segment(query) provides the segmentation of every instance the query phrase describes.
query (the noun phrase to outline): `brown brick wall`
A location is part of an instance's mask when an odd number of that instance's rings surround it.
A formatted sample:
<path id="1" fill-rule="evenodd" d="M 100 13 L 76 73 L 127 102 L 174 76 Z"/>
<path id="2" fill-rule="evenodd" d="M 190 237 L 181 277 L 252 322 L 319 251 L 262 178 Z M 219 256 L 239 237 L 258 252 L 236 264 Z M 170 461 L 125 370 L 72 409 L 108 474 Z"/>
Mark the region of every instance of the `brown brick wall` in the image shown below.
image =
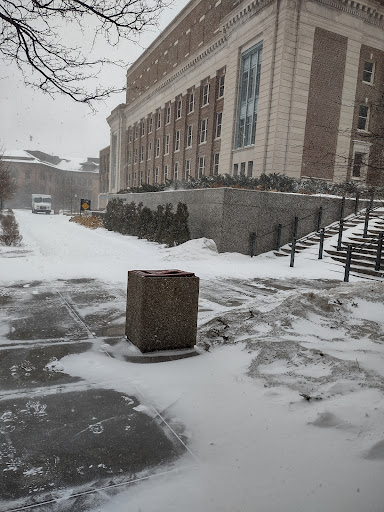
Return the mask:
<path id="1" fill-rule="evenodd" d="M 230 0 L 222 0 L 220 4 L 216 6 L 217 2 L 213 2 L 200 1 L 191 12 L 184 17 L 180 16 L 181 20 L 165 38 L 161 39 L 162 35 L 151 45 L 144 55 L 147 55 L 142 60 L 138 59 L 128 71 L 127 76 L 127 92 L 126 101 L 128 106 L 135 101 L 138 97 L 169 73 L 178 65 L 188 60 L 190 55 L 198 51 L 202 44 L 207 44 L 216 37 L 215 30 L 220 27 L 222 19 L 241 3 Z"/>
<path id="2" fill-rule="evenodd" d="M 140 172 L 143 172 L 143 182 L 147 182 L 146 178 L 148 169 L 150 170 L 150 184 L 155 183 L 155 168 L 159 169 L 158 183 L 164 182 L 164 168 L 168 165 L 168 179 L 173 179 L 174 175 L 175 163 L 179 163 L 178 172 L 178 179 L 185 179 L 185 172 L 186 160 L 190 160 L 190 173 L 192 177 L 198 177 L 199 171 L 199 157 L 205 157 L 205 175 L 214 174 L 213 163 L 214 153 L 220 153 L 221 142 L 220 138 L 216 138 L 216 125 L 217 113 L 222 112 L 224 105 L 224 97 L 218 98 L 219 77 L 225 75 L 225 69 L 220 69 L 213 75 L 204 79 L 199 83 L 189 89 L 185 95 L 177 95 L 175 99 L 156 111 L 148 114 L 145 119 L 138 123 L 138 136 L 135 140 L 135 124 L 128 127 L 125 143 L 122 168 L 127 169 L 126 181 L 121 180 L 122 188 L 139 185 Z M 208 120 L 207 141 L 200 144 L 201 122 L 204 118 Z M 209 104 L 203 105 L 204 85 L 209 85 Z M 188 126 L 192 126 L 192 146 L 187 148 L 187 140 Z M 180 149 L 175 151 L 176 133 L 180 129 Z M 189 106 L 190 94 L 194 94 L 194 110 L 189 113 Z M 157 112 L 161 112 L 161 128 L 157 129 Z M 156 158 L 156 151 L 157 139 L 160 139 L 160 155 Z M 144 161 L 140 163 L 140 147 L 144 145 Z M 182 101 L 181 116 L 177 116 L 178 102 Z M 141 135 L 140 125 L 144 121 L 145 127 L 145 136 Z M 170 122 L 166 123 L 168 106 L 171 108 Z M 169 137 L 169 153 L 165 154 L 167 137 Z M 152 133 L 148 133 L 149 121 L 152 117 Z M 152 144 L 151 158 L 148 159 L 149 143 Z M 134 162 L 135 149 L 137 152 L 137 163 Z M 136 172 L 136 184 L 134 179 Z"/>
<path id="3" fill-rule="evenodd" d="M 353 157 L 353 140 L 359 140 L 367 142 L 371 144 L 366 176 L 364 178 L 369 186 L 384 186 L 384 52 L 362 44 L 360 55 L 355 104 L 351 142 L 348 177 L 350 178 L 352 173 Z M 357 129 L 360 105 L 369 105 L 369 113 L 368 130 L 365 132 Z M 374 68 L 373 80 L 371 84 L 364 82 L 363 78 L 364 66 L 364 62 L 374 62 Z"/>
<path id="4" fill-rule="evenodd" d="M 74 172 L 57 169 L 51 167 L 40 163 L 18 162 L 6 161 L 13 177 L 16 181 L 16 192 L 13 199 L 5 202 L 5 207 L 16 208 L 31 208 L 31 194 L 35 193 L 48 194 L 52 195 L 52 208 L 57 209 L 71 209 L 71 204 L 73 211 L 79 211 L 80 198 L 91 199 L 91 208 L 96 208 L 98 203 L 99 183 L 99 174 L 90 172 Z"/>
<path id="5" fill-rule="evenodd" d="M 347 47 L 347 38 L 340 35 L 316 27 L 315 33 L 311 73 L 302 164 L 302 176 L 333 180 L 340 113 Z"/>

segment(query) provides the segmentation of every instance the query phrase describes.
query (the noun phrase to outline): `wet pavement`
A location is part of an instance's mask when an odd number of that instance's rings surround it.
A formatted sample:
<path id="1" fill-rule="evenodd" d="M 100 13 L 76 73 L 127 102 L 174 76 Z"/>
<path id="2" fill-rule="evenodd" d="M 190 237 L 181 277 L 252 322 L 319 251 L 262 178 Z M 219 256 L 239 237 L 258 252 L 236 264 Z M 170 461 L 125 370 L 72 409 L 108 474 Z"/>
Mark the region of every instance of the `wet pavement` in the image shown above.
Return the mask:
<path id="1" fill-rule="evenodd" d="M 60 361 L 64 356 L 94 350 L 124 342 L 125 316 L 125 295 L 111 286 L 90 279 L 78 279 L 65 281 L 24 283 L 2 288 L 0 295 L 0 511 L 36 510 L 40 512 L 73 511 L 81 512 L 91 509 L 117 491 L 121 485 L 164 471 L 170 471 L 178 458 L 186 452 L 186 447 L 159 415 L 147 413 L 149 409 L 144 399 L 100 387 L 65 373 Z"/>

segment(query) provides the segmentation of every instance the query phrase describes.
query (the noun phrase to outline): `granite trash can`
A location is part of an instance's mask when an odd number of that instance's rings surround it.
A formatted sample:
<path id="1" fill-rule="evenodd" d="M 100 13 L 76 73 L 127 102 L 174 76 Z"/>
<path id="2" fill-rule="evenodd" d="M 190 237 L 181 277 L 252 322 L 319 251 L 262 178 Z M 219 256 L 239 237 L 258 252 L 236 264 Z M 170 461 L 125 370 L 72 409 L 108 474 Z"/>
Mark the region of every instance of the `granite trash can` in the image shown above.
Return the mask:
<path id="1" fill-rule="evenodd" d="M 126 337 L 144 353 L 155 351 L 193 348 L 196 343 L 199 285 L 199 278 L 193 273 L 173 269 L 171 270 L 133 270 L 128 272 L 127 302 L 126 313 Z"/>

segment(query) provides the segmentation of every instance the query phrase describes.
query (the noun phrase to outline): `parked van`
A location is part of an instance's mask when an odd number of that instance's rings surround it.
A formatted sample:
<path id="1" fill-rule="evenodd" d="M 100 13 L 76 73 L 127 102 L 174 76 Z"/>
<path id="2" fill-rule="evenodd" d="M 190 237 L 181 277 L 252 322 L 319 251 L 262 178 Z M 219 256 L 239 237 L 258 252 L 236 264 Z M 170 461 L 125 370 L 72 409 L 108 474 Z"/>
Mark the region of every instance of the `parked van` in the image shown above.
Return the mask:
<path id="1" fill-rule="evenodd" d="M 32 194 L 32 213 L 43 213 L 50 214 L 51 212 L 51 195 L 39 194 Z"/>

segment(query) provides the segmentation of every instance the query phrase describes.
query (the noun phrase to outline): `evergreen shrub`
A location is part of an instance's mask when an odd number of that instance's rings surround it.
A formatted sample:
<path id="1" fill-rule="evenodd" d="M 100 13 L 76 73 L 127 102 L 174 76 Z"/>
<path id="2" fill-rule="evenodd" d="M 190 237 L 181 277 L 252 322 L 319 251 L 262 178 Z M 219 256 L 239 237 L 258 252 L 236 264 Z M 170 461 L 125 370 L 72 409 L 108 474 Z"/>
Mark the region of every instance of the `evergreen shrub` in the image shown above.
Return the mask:
<path id="1" fill-rule="evenodd" d="M 354 182 L 334 183 L 313 178 L 299 179 L 292 178 L 280 173 L 273 173 L 267 174 L 263 173 L 260 177 L 256 178 L 249 177 L 242 175 L 235 176 L 227 174 L 225 175 L 205 176 L 198 178 L 191 178 L 187 180 L 175 181 L 167 181 L 166 184 L 157 184 L 153 185 L 143 184 L 141 187 L 131 188 L 119 191 L 119 194 L 131 192 L 139 193 L 142 192 L 156 192 L 168 189 L 182 190 L 191 189 L 212 188 L 225 187 L 267 191 L 286 192 L 308 194 L 324 194 L 351 197 L 355 197 L 357 193 L 363 198 L 369 198 L 374 191 L 375 198 L 384 198 L 384 187 L 379 187 L 374 188 Z"/>
<path id="2" fill-rule="evenodd" d="M 0 234 L 0 244 L 8 246 L 18 246 L 21 244 L 22 238 L 21 234 L 19 232 L 19 228 L 13 212 L 10 208 L 7 214 L 1 215 L 1 225 L 2 231 Z"/>
<path id="3" fill-rule="evenodd" d="M 153 211 L 141 203 L 137 205 L 133 202 L 125 204 L 121 199 L 115 198 L 108 202 L 104 222 L 104 227 L 109 230 L 119 232 L 123 234 L 136 236 L 160 243 L 172 247 L 183 243 L 190 239 L 190 234 L 188 226 L 188 210 L 186 204 L 182 203 L 178 203 L 176 211 L 174 213 L 172 204 L 160 205 Z"/>

